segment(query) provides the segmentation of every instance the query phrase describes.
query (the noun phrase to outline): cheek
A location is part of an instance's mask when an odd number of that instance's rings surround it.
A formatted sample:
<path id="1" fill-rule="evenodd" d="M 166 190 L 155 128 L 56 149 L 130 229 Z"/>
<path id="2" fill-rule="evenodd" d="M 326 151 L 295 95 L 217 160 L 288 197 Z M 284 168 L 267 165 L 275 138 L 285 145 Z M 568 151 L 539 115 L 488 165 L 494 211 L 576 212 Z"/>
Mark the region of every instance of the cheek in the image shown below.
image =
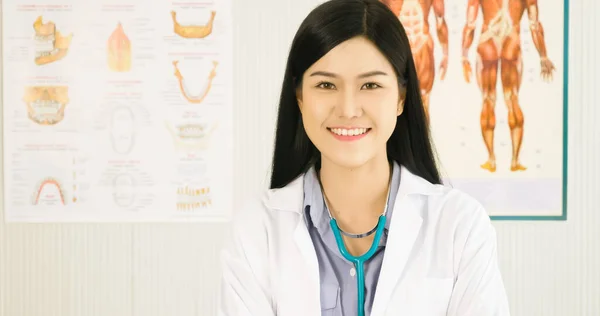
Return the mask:
<path id="1" fill-rule="evenodd" d="M 302 109 L 302 114 L 303 120 L 311 126 L 319 126 L 323 124 L 327 119 L 331 111 L 331 101 L 326 98 L 322 97 L 318 97 L 313 94 L 307 93 L 304 97 Z"/>
<path id="2" fill-rule="evenodd" d="M 385 125 L 386 135 L 390 137 L 392 133 L 395 128 L 397 122 L 397 118 L 398 118 L 396 109 L 394 108 L 388 112 L 386 116 L 381 119 L 385 121 Z"/>
<path id="3" fill-rule="evenodd" d="M 378 132 L 386 135 L 391 133 L 394 129 L 397 121 L 396 111 L 391 111 L 386 109 L 385 111 L 380 111 L 376 118 L 376 125 Z"/>
<path id="4" fill-rule="evenodd" d="M 369 116 L 374 120 L 379 134 L 383 134 L 387 137 L 392 133 L 395 127 L 397 120 L 397 99 L 391 98 L 382 98 L 378 104 L 378 106 L 371 109 Z"/>

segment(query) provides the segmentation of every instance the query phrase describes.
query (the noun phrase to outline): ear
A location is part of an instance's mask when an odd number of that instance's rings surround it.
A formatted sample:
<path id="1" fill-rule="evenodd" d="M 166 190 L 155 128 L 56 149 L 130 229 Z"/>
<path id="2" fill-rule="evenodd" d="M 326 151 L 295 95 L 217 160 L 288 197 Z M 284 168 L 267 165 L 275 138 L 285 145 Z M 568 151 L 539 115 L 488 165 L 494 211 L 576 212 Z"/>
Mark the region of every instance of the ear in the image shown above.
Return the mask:
<path id="1" fill-rule="evenodd" d="M 406 94 L 406 90 L 404 87 L 400 92 L 398 104 L 397 109 L 397 116 L 400 116 L 403 112 L 405 102 Z"/>
<path id="2" fill-rule="evenodd" d="M 302 90 L 300 86 L 295 90 L 296 98 L 300 111 L 302 111 L 303 106 L 302 97 Z"/>
<path id="3" fill-rule="evenodd" d="M 398 104 L 397 112 L 397 116 L 399 116 L 403 113 L 404 105 L 404 101 L 402 98 Z"/>

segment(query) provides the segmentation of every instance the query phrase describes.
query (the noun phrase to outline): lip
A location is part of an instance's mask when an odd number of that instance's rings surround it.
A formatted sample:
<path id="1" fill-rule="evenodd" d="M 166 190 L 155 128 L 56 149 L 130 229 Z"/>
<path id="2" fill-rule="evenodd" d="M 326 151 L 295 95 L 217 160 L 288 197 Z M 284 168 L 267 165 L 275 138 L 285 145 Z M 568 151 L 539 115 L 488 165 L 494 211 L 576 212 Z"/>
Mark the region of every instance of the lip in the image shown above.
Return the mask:
<path id="1" fill-rule="evenodd" d="M 335 126 L 337 127 L 331 127 L 327 128 L 328 132 L 335 138 L 338 140 L 348 142 L 356 141 L 363 138 L 369 134 L 371 130 L 371 128 L 365 128 L 368 130 L 364 133 L 359 135 L 351 135 L 353 136 L 347 135 L 340 135 L 333 133 L 332 129 L 350 129 L 361 128 L 359 127 L 339 127 Z"/>

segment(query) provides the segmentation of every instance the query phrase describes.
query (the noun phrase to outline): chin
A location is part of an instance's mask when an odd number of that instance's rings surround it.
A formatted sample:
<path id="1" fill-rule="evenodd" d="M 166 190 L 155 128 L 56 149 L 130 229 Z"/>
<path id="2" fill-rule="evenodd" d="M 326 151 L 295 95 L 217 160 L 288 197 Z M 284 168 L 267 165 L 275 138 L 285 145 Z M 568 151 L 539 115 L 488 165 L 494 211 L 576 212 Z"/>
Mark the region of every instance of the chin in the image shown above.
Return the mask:
<path id="1" fill-rule="evenodd" d="M 340 150 L 335 152 L 323 153 L 323 158 L 327 160 L 331 164 L 342 168 L 349 169 L 355 169 L 359 168 L 363 166 L 373 159 L 372 155 L 368 155 L 363 152 L 356 152 L 354 153 Z"/>

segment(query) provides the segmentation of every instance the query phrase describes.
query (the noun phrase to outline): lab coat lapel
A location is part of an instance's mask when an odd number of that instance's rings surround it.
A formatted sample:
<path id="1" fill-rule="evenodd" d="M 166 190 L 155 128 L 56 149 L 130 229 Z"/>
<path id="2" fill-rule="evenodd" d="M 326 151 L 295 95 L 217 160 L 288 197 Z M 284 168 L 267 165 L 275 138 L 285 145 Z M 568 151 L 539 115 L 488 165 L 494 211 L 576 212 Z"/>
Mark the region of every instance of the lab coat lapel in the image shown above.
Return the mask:
<path id="1" fill-rule="evenodd" d="M 267 204 L 271 209 L 286 212 L 297 213 L 298 220 L 294 229 L 293 238 L 302 259 L 295 261 L 294 268 L 299 270 L 289 280 L 297 279 L 298 286 L 297 292 L 286 294 L 291 295 L 299 299 L 297 308 L 295 308 L 294 316 L 320 315 L 320 289 L 318 259 L 310 236 L 307 228 L 305 218 L 302 211 L 303 207 L 303 175 L 285 187 L 284 188 L 270 191 L 269 196 L 266 201 Z"/>
<path id="2" fill-rule="evenodd" d="M 414 196 L 405 196 L 396 203 L 387 241 L 386 248 L 379 278 L 377 286 L 371 316 L 379 316 L 383 315 L 390 302 L 391 297 L 405 270 L 407 262 L 413 249 L 414 244 L 421 229 L 422 219 L 419 215 L 418 210 L 414 202 Z"/>
<path id="3" fill-rule="evenodd" d="M 318 276 L 318 260 L 315 253 L 311 238 L 307 230 L 303 225 L 304 225 L 303 221 L 299 221 L 294 233 L 294 239 L 306 263 L 311 270 L 316 271 Z"/>
<path id="4" fill-rule="evenodd" d="M 422 214 L 422 200 L 426 195 L 435 194 L 441 190 L 437 187 L 410 172 L 403 166 L 401 166 L 401 182 L 394 206 L 384 257 L 377 286 L 371 316 L 381 316 L 385 314 L 385 310 L 389 306 L 392 295 L 406 270 L 408 261 L 413 251 L 414 245 L 421 230 L 423 221 Z"/>
<path id="5" fill-rule="evenodd" d="M 298 289 L 302 296 L 309 296 L 309 299 L 302 299 L 301 306 L 297 311 L 299 316 L 312 315 L 316 315 L 320 314 L 320 289 L 319 274 L 318 259 L 303 216 L 301 214 L 294 232 L 294 240 L 298 248 L 301 255 L 304 260 L 300 263 L 300 267 L 305 267 L 308 273 L 297 273 L 300 277 L 299 281 L 303 283 Z M 291 294 L 298 296 L 298 293 Z M 304 278 L 301 276 L 308 276 Z"/>

